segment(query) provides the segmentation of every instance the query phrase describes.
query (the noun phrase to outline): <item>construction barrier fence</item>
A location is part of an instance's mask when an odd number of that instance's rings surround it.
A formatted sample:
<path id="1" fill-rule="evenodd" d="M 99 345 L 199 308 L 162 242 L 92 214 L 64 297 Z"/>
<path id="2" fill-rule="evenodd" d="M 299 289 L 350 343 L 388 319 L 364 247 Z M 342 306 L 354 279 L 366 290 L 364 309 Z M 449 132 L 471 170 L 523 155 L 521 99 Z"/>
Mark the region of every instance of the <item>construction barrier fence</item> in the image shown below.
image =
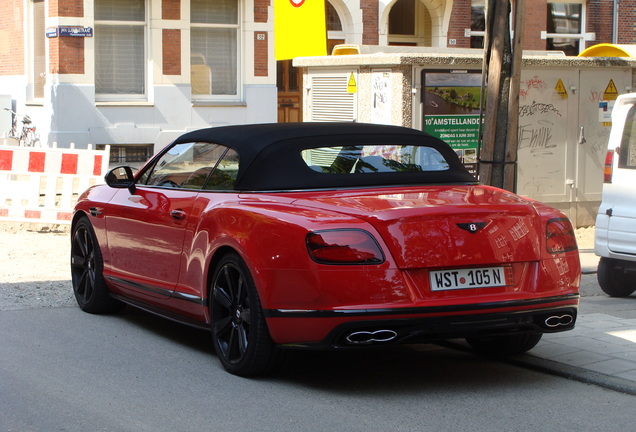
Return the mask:
<path id="1" fill-rule="evenodd" d="M 0 144 L 0 221 L 58 224 L 70 224 L 74 206 L 80 194 L 90 186 L 104 182 L 104 176 L 108 170 L 110 145 L 103 150 L 64 148 L 40 148 L 22 147 Z"/>

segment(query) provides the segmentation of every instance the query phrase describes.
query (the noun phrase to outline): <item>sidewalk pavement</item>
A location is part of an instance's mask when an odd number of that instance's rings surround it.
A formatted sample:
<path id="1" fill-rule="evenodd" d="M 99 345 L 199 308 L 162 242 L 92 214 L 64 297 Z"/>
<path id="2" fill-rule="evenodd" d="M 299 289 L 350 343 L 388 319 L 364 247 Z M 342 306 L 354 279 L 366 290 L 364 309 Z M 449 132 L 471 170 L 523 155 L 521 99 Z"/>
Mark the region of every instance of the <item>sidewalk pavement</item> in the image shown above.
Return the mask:
<path id="1" fill-rule="evenodd" d="M 629 394 L 636 395 L 636 293 L 627 298 L 612 298 L 604 294 L 598 287 L 595 274 L 599 259 L 592 250 L 586 249 L 580 251 L 583 276 L 583 283 L 592 288 L 582 292 L 579 313 L 575 329 L 571 331 L 544 335 L 538 346 L 526 354 L 512 358 L 510 362 L 561 376 Z"/>

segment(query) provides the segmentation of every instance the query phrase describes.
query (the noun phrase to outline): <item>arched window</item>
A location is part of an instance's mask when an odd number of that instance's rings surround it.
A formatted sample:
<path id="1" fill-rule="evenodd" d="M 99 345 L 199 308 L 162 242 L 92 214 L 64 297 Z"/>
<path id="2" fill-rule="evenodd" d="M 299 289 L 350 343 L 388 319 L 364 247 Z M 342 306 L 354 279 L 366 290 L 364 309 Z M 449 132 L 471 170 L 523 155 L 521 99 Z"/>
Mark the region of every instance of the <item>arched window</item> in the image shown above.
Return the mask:
<path id="1" fill-rule="evenodd" d="M 419 0 L 398 0 L 391 8 L 389 15 L 389 45 L 416 46 L 431 46 L 432 38 L 431 31 L 432 23 L 431 16 L 426 6 Z"/>
<path id="2" fill-rule="evenodd" d="M 327 27 L 328 31 L 341 32 L 343 31 L 342 24 L 339 16 L 335 8 L 330 2 L 326 2 L 327 22 Z"/>
<path id="3" fill-rule="evenodd" d="M 345 43 L 345 33 L 343 28 L 342 21 L 335 7 L 327 0 L 326 5 L 328 46 L 328 53 L 330 54 L 334 46 L 336 45 Z"/>

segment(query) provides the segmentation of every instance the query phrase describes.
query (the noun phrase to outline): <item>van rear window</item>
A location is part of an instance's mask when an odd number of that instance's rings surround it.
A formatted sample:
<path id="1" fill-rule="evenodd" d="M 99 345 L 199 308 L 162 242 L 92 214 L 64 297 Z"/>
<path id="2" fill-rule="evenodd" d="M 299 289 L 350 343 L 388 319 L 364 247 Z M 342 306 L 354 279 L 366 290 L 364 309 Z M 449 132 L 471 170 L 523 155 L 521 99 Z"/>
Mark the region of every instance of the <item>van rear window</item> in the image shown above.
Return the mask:
<path id="1" fill-rule="evenodd" d="M 636 105 L 633 105 L 629 111 L 627 116 L 620 147 L 619 158 L 619 162 L 618 164 L 620 168 L 625 168 L 636 169 Z"/>

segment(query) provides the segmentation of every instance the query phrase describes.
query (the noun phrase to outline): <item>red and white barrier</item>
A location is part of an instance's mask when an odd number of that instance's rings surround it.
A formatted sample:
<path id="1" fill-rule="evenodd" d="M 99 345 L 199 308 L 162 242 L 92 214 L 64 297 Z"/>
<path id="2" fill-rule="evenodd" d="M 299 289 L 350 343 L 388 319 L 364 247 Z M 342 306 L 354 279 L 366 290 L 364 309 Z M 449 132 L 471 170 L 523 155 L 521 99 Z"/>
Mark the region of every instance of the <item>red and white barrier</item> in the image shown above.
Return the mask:
<path id="1" fill-rule="evenodd" d="M 71 221 L 73 208 L 79 195 L 90 186 L 104 182 L 103 177 L 108 169 L 110 146 L 106 146 L 106 150 L 80 149 L 36 148 L 0 145 L 0 221 L 67 224 Z"/>

